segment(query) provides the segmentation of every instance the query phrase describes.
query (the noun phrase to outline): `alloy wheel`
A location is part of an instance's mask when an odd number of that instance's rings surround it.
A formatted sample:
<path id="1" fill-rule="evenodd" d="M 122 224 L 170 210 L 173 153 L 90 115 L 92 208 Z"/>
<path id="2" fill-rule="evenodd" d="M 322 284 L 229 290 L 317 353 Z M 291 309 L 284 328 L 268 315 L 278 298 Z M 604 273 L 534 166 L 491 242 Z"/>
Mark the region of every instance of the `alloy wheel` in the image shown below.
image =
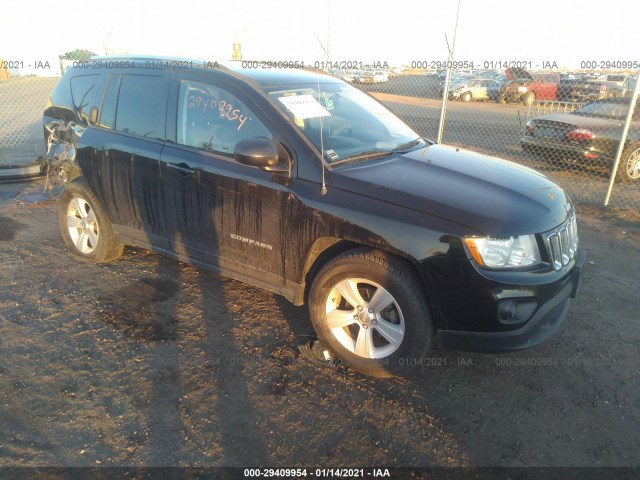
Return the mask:
<path id="1" fill-rule="evenodd" d="M 97 247 L 99 239 L 99 231 L 98 224 L 94 210 L 88 202 L 82 197 L 74 196 L 69 203 L 67 211 L 67 228 L 72 241 L 79 252 L 83 254 L 91 254 Z"/>
<path id="2" fill-rule="evenodd" d="M 370 280 L 361 278 L 347 278 L 340 281 L 331 288 L 326 303 L 326 317 L 327 325 L 335 338 L 344 348 L 358 356 L 369 359 L 375 359 L 387 357 L 399 348 L 404 338 L 405 330 L 405 324 L 403 316 L 398 304 L 390 292 L 378 284 Z"/>

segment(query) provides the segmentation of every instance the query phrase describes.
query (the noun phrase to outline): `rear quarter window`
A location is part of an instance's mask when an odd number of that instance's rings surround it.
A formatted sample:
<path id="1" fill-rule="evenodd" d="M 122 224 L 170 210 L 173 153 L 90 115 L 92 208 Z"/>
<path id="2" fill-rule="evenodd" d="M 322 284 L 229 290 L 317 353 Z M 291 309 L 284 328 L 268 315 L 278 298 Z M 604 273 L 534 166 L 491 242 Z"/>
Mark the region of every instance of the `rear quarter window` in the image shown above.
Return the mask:
<path id="1" fill-rule="evenodd" d="M 99 113 L 106 81 L 106 75 L 94 74 L 96 75 L 88 75 L 76 76 L 71 79 L 71 91 L 74 108 L 80 122 L 87 124 L 91 123 L 91 111 L 94 107 Z"/>
<path id="2" fill-rule="evenodd" d="M 164 140 L 166 117 L 166 108 L 168 89 L 168 82 L 163 76 L 139 75 L 123 75 L 121 79 L 116 109 L 115 130 L 148 138 Z"/>

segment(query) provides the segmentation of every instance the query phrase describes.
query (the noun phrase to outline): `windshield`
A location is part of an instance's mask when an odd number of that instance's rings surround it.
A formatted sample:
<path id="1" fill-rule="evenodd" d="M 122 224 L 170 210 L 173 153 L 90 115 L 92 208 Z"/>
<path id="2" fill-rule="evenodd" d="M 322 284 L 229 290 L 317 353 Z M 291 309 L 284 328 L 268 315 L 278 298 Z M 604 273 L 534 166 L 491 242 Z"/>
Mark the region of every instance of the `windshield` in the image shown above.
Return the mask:
<path id="1" fill-rule="evenodd" d="M 323 154 L 326 161 L 330 163 L 380 156 L 407 149 L 418 148 L 427 144 L 416 133 L 382 105 L 358 89 L 344 83 L 288 85 L 264 88 L 276 105 L 285 112 L 302 132 Z"/>

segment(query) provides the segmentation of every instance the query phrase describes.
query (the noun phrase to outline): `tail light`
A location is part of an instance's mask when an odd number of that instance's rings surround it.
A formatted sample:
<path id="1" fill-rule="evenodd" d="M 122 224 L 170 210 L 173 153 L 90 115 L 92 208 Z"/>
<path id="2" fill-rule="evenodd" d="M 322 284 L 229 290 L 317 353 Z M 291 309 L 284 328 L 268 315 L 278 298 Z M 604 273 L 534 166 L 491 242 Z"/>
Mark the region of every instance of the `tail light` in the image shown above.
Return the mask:
<path id="1" fill-rule="evenodd" d="M 534 134 L 534 129 L 531 120 L 530 120 L 526 123 L 525 128 L 525 135 L 533 136 Z"/>
<path id="2" fill-rule="evenodd" d="M 592 140 L 594 136 L 593 132 L 587 129 L 581 128 L 577 128 L 572 130 L 566 134 L 566 139 L 574 141 L 583 141 Z"/>

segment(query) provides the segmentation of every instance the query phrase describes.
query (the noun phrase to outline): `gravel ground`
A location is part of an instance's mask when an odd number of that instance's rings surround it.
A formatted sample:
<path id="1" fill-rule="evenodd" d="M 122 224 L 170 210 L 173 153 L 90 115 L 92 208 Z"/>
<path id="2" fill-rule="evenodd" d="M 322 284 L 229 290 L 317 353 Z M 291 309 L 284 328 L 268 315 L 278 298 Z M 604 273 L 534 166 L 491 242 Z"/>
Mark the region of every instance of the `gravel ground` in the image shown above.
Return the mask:
<path id="1" fill-rule="evenodd" d="M 531 350 L 501 355 L 466 353 L 437 347 L 407 378 L 384 380 L 368 378 L 342 367 L 332 369 L 300 357 L 297 347 L 314 336 L 306 310 L 262 290 L 135 248 L 127 248 L 122 260 L 102 266 L 79 262 L 64 250 L 57 225 L 54 200 L 40 201 L 41 183 L 0 186 L 0 466 L 416 466 L 640 466 L 638 451 L 640 443 L 640 327 L 638 313 L 640 224 L 578 208 L 582 248 L 590 249 L 581 289 L 565 323 L 551 340 Z"/>

